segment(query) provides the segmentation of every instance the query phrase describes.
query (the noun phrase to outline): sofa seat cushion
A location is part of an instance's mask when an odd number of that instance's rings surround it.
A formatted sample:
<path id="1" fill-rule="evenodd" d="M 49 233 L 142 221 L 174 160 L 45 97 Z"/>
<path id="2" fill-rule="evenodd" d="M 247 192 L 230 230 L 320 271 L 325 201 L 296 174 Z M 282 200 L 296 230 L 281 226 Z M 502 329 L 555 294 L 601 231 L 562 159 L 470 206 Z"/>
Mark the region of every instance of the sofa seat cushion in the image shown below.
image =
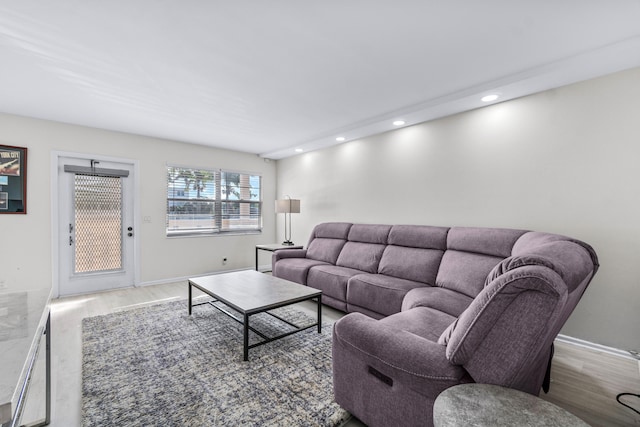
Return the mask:
<path id="1" fill-rule="evenodd" d="M 380 324 L 383 324 L 395 329 L 407 331 L 433 342 L 438 342 L 440 336 L 457 318 L 436 309 L 425 307 L 415 307 L 415 308 L 392 315 L 380 320 Z"/>
<path id="2" fill-rule="evenodd" d="M 410 290 L 404 298 L 402 306 L 402 311 L 410 310 L 415 307 L 427 307 L 432 308 L 457 318 L 472 303 L 473 299 L 461 293 L 444 288 L 434 287 L 423 287 Z"/>
<path id="3" fill-rule="evenodd" d="M 347 286 L 347 302 L 350 304 L 368 308 L 385 316 L 400 312 L 403 299 L 408 291 L 415 288 L 425 286 L 423 283 L 393 277 L 380 274 L 359 274 L 350 279 Z"/>
<path id="4" fill-rule="evenodd" d="M 346 297 L 347 283 L 350 278 L 361 273 L 361 271 L 349 268 L 331 265 L 320 265 L 312 267 L 307 277 L 307 285 L 314 288 L 319 289 L 323 292 L 323 296 L 328 296 L 343 302 L 346 301 Z"/>
<path id="5" fill-rule="evenodd" d="M 340 384 L 339 391 L 349 388 L 351 395 L 358 395 L 360 399 L 368 395 L 368 388 L 358 388 L 359 385 L 375 385 L 380 381 L 372 376 L 370 366 L 393 381 L 391 389 L 387 384 L 383 384 L 388 394 L 403 393 L 404 388 L 412 389 L 424 397 L 433 398 L 445 389 L 461 382 L 472 382 L 463 368 L 450 363 L 444 355 L 446 347 L 407 331 L 393 327 L 359 313 L 351 313 L 338 320 L 334 325 L 332 337 L 333 342 L 332 357 L 334 368 L 334 385 L 346 375 L 352 380 L 347 384 Z M 359 378 L 374 378 L 375 382 L 363 384 Z M 386 400 L 378 400 L 378 406 L 386 405 Z M 352 389 L 348 385 L 356 385 Z M 373 391 L 378 392 L 377 386 Z M 397 423 L 388 425 L 402 425 Z M 423 421 L 423 425 L 430 425 Z"/>
<path id="6" fill-rule="evenodd" d="M 277 261 L 274 265 L 273 276 L 305 285 L 307 284 L 307 276 L 310 268 L 314 266 L 325 265 L 330 265 L 324 262 L 306 258 L 285 258 Z"/>

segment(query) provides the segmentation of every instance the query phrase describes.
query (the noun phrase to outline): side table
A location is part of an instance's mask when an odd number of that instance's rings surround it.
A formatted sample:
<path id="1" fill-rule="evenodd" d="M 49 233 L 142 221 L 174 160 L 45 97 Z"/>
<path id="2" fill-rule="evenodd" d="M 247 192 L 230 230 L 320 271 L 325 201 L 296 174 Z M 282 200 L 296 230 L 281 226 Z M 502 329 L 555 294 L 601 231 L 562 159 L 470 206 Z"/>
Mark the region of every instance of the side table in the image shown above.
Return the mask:
<path id="1" fill-rule="evenodd" d="M 278 250 L 285 249 L 301 249 L 304 247 L 300 245 L 293 246 L 278 244 L 262 244 L 256 245 L 255 254 L 255 269 L 257 272 L 259 267 L 258 262 L 258 251 L 261 250 L 271 252 Z M 262 272 L 269 272 L 272 270 L 266 270 Z"/>
<path id="2" fill-rule="evenodd" d="M 433 415 L 434 427 L 472 426 L 485 427 L 503 426 L 554 427 L 588 427 L 589 425 L 574 415 L 555 405 L 533 395 L 516 390 L 494 385 L 473 383 L 454 386 L 441 393 L 434 402 Z"/>

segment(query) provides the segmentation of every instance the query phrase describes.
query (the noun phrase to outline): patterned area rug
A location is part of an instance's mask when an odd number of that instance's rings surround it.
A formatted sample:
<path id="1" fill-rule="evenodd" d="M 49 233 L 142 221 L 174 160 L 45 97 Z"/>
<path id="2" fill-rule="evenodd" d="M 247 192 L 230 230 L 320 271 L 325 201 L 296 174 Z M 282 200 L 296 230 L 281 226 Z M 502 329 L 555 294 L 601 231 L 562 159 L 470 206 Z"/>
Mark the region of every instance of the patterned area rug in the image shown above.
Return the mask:
<path id="1" fill-rule="evenodd" d="M 226 426 L 235 425 L 258 426 L 338 426 L 348 421 L 350 414 L 333 402 L 331 354 L 331 325 L 324 325 L 320 335 L 315 327 L 279 340 L 249 350 L 249 362 L 242 361 L 242 326 L 209 305 L 195 306 L 191 318 L 187 313 L 187 301 L 177 301 L 83 320 L 83 426 Z M 264 314 L 251 317 L 251 325 L 268 334 L 282 330 L 284 324 Z M 308 325 L 316 321 L 293 307 L 277 309 L 278 314 L 297 324 Z M 258 338 L 251 333 L 251 343 Z"/>

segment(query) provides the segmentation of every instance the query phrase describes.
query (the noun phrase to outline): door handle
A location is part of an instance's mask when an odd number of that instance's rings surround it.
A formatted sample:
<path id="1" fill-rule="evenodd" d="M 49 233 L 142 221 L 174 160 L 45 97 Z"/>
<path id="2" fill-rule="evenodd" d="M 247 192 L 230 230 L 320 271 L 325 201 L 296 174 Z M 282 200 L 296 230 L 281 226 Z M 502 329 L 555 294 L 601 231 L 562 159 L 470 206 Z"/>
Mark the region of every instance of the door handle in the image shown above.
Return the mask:
<path id="1" fill-rule="evenodd" d="M 131 226 L 127 228 L 128 232 L 127 235 L 130 237 L 134 236 L 133 235 L 132 230 L 133 232 L 133 226 L 132 228 Z"/>

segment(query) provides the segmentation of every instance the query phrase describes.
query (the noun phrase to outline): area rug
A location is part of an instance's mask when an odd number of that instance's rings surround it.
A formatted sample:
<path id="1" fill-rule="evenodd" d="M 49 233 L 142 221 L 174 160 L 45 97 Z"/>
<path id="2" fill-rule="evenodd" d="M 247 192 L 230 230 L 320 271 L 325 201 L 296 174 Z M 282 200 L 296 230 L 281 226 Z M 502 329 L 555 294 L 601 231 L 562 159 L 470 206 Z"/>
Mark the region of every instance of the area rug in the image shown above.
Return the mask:
<path id="1" fill-rule="evenodd" d="M 187 315 L 187 301 L 178 301 L 122 312 L 83 319 L 83 426 L 114 426 L 339 426 L 347 422 L 351 415 L 333 401 L 331 354 L 331 325 L 324 325 L 320 335 L 315 327 L 249 350 L 249 361 L 242 361 L 242 325 L 208 305 L 194 306 L 192 316 Z M 287 325 L 264 314 L 251 316 L 251 325 L 270 335 Z M 277 309 L 279 315 L 297 324 L 309 325 L 316 321 L 293 307 Z M 259 338 L 252 333 L 249 342 L 255 342 Z"/>

